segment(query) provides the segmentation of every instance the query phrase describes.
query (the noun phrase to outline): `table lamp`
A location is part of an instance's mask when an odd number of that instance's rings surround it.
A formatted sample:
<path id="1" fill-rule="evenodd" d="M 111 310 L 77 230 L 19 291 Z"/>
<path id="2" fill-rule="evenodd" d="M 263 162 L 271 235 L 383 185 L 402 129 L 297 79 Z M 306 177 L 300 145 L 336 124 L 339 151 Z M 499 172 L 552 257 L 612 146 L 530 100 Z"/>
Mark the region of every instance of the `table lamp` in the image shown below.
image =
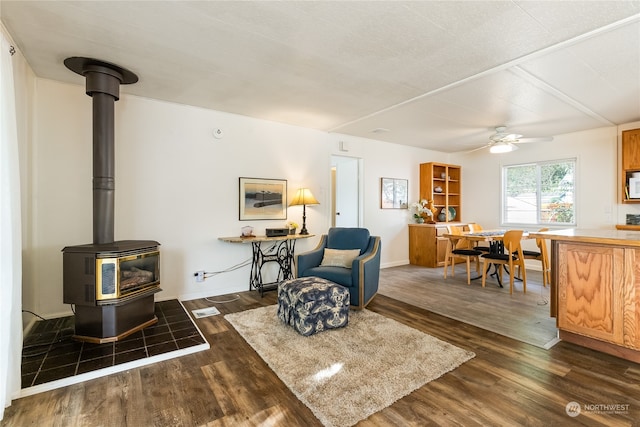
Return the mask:
<path id="1" fill-rule="evenodd" d="M 305 235 L 309 234 L 306 228 L 306 205 L 320 204 L 307 187 L 298 189 L 291 202 L 289 206 L 303 205 L 303 218 L 302 227 L 299 235 Z"/>

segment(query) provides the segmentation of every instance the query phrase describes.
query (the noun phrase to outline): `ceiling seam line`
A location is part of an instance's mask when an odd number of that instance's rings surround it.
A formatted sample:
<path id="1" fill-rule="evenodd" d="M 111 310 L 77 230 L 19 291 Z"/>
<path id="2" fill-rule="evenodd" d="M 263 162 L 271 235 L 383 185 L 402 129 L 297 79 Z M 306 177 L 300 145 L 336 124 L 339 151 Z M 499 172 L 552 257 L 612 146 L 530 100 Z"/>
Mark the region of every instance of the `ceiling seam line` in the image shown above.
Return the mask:
<path id="1" fill-rule="evenodd" d="M 344 127 L 403 106 L 429 96 L 437 94 L 444 91 L 497 72 L 502 71 L 517 66 L 526 61 L 548 53 L 561 48 L 571 45 L 592 37 L 598 34 L 612 30 L 636 21 L 640 21 L 640 13 L 639 13 L 607 25 L 544 48 L 473 75 L 438 88 L 416 96 L 382 109 L 341 124 L 328 129 L 327 132 L 334 132 Z"/>
<path id="2" fill-rule="evenodd" d="M 568 104 L 582 112 L 606 125 L 612 126 L 616 126 L 616 124 L 612 122 L 588 108 L 578 101 L 558 89 L 539 79 L 534 75 L 519 66 L 514 66 L 510 71 L 528 81 L 545 92 Z"/>

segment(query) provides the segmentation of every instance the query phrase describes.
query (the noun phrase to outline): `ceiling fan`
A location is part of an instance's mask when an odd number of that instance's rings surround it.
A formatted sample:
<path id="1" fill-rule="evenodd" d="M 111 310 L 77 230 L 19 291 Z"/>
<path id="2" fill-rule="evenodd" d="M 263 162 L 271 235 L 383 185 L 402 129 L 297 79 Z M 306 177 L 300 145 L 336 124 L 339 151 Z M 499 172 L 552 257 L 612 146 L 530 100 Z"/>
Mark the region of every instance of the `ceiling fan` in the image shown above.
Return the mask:
<path id="1" fill-rule="evenodd" d="M 476 151 L 488 147 L 491 154 L 492 153 L 505 153 L 518 149 L 517 144 L 523 143 L 540 142 L 545 142 L 552 141 L 554 137 L 532 138 L 523 138 L 524 135 L 508 132 L 506 126 L 499 126 L 495 128 L 496 133 L 489 137 L 489 141 L 485 146 L 469 151 L 470 152 Z"/>

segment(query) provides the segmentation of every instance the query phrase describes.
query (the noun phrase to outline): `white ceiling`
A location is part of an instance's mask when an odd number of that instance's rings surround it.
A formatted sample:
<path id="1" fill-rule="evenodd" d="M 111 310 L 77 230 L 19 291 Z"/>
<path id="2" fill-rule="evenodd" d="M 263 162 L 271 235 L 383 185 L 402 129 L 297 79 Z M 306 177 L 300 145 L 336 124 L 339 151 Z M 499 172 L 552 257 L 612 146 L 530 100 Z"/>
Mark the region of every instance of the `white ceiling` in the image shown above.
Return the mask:
<path id="1" fill-rule="evenodd" d="M 529 137 L 544 137 L 640 120 L 640 1 L 333 1 L 274 2 L 270 1 L 0 1 L 1 20 L 38 77 L 84 85 L 84 78 L 68 70 L 62 61 L 69 56 L 84 56 L 115 63 L 138 74 L 139 83 L 121 87 L 121 92 L 328 131 L 449 152 L 464 151 L 485 145 L 497 125 L 507 125 L 509 131 Z"/>

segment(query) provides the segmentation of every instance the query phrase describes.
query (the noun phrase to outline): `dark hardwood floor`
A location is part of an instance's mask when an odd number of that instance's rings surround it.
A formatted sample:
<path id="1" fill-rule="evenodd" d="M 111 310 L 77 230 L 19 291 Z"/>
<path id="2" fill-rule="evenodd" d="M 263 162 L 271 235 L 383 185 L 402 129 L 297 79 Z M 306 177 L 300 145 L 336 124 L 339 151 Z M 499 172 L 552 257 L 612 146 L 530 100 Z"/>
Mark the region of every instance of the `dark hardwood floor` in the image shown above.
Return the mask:
<path id="1" fill-rule="evenodd" d="M 542 272 L 533 270 L 527 271 L 527 292 L 523 293 L 523 284 L 516 280 L 516 288 L 511 295 L 509 291 L 508 278 L 505 271 L 506 286 L 500 288 L 497 280 L 492 277 L 488 278 L 485 288 L 481 286 L 481 280 L 472 280 L 471 284 L 467 284 L 465 266 L 462 262 L 456 266 L 457 273 L 453 277 L 450 270 L 447 278 L 443 279 L 443 268 L 429 268 L 413 265 L 404 265 L 383 269 L 380 276 L 379 293 L 441 315 L 451 318 L 527 343 L 540 347 L 547 348 L 556 342 L 558 333 L 555 318 L 550 317 L 549 303 L 550 295 L 550 287 L 542 287 Z"/>
<path id="2" fill-rule="evenodd" d="M 411 426 L 450 425 L 471 426 L 640 426 L 640 365 L 563 342 L 547 350 L 527 344 L 448 318 L 379 294 L 367 307 L 371 310 L 476 353 L 476 357 L 453 371 L 431 382 L 364 421 L 358 426 Z M 188 310 L 216 305 L 222 315 L 195 320 L 211 346 L 209 350 L 16 400 L 6 411 L 1 426 L 172 426 L 320 426 L 319 421 L 286 387 L 224 318 L 224 314 L 274 304 L 277 300 L 274 292 L 266 293 L 263 299 L 257 292 L 241 292 L 237 300 L 221 304 L 213 304 L 203 299 L 184 302 Z M 583 411 L 576 417 L 567 416 L 566 407 L 571 401 L 579 403 Z M 215 301 L 231 300 L 233 296 L 211 297 Z M 612 411 L 614 403 L 619 413 Z"/>

